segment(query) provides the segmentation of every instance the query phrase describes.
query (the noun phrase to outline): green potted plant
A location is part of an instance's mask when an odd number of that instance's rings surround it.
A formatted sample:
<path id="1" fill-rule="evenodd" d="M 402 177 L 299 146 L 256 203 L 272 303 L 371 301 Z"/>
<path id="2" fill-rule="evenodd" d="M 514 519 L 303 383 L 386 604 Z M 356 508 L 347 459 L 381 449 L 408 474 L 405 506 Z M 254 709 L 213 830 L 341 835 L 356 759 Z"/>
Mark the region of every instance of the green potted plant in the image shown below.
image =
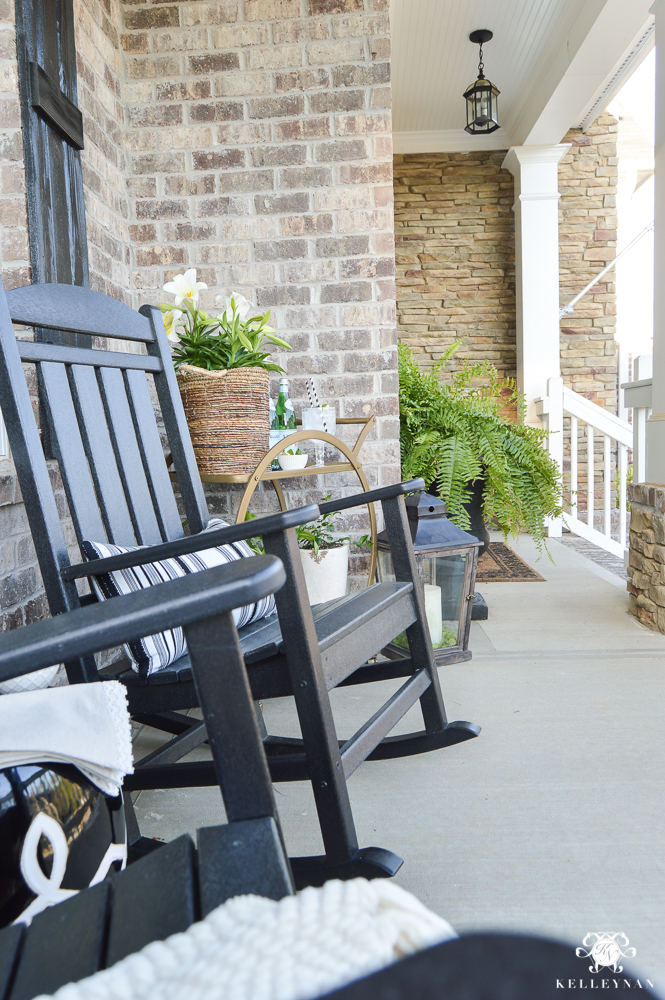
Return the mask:
<path id="1" fill-rule="evenodd" d="M 372 544 L 369 535 L 364 535 L 356 541 L 351 542 L 349 537 L 336 538 L 334 534 L 334 519 L 341 512 L 335 511 L 321 516 L 314 521 L 296 528 L 296 532 L 309 598 L 312 605 L 346 596 L 347 587 L 349 552 L 351 543 L 361 549 Z M 257 537 L 248 539 L 249 546 L 258 554 L 264 554 L 263 541 Z M 256 515 L 248 511 L 245 517 L 246 521 L 254 520 Z M 322 503 L 330 500 L 331 494 L 323 498 Z"/>
<path id="2" fill-rule="evenodd" d="M 268 324 L 270 312 L 260 315 L 254 314 L 254 308 L 241 294 L 217 298 L 224 308 L 216 317 L 198 307 L 199 293 L 208 286 L 196 280 L 196 269 L 191 268 L 164 285 L 164 290 L 174 295 L 174 303 L 161 303 L 167 335 L 173 347 L 173 358 L 182 400 L 198 465 L 202 474 L 251 473 L 267 452 L 269 421 L 269 372 L 282 372 L 281 367 L 270 360 L 270 346 L 289 347 Z"/>
<path id="3" fill-rule="evenodd" d="M 561 478 L 559 469 L 544 448 L 547 431 L 507 418 L 502 411 L 516 405 L 519 416 L 523 413 L 524 401 L 513 379 L 502 378 L 490 362 L 466 363 L 445 382 L 442 377 L 446 363 L 460 345 L 459 340 L 449 348 L 441 362 L 429 373 L 421 372 L 408 345 L 399 344 L 399 379 L 402 473 L 405 478 L 420 476 L 446 501 L 450 518 L 464 530 L 472 527 L 468 508 L 476 483 L 482 482 L 482 511 L 485 519 L 498 525 L 504 536 L 529 531 L 541 551 L 546 535 L 546 518 L 561 516 Z"/>

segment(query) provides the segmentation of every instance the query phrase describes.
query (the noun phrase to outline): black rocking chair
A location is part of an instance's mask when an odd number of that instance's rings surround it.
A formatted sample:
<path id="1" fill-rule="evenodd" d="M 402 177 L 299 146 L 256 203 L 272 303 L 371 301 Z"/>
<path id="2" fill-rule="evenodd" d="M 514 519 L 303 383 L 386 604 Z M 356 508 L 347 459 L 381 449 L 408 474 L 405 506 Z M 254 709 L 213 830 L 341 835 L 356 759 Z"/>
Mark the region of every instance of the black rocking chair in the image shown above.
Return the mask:
<path id="1" fill-rule="evenodd" d="M 262 734 L 272 781 L 311 780 L 325 849 L 324 856 L 291 859 L 297 885 L 321 884 L 330 877 L 393 876 L 403 861 L 392 852 L 378 848 L 359 848 L 345 782 L 364 759 L 383 759 L 439 749 L 477 736 L 480 727 L 468 722 L 447 723 L 402 496 L 424 486 L 419 479 L 318 506 L 312 505 L 206 533 L 205 548 L 261 535 L 266 552 L 281 558 L 288 578 L 276 597 L 278 616 L 246 626 L 239 634 L 254 700 L 294 696 L 302 735 L 301 741 Z M 76 581 L 90 576 L 91 563 L 71 564 L 22 365 L 27 362 L 36 366 L 50 446 L 57 458 L 78 542 L 86 539 L 151 548 L 93 562 L 95 574 L 196 551 L 209 518 L 159 309 L 145 305 L 138 313 L 116 300 L 83 287 L 39 283 L 0 294 L 0 398 L 15 465 L 52 614 L 57 615 L 81 606 Z M 349 508 L 381 502 L 393 559 L 396 582 L 376 584 L 347 598 L 310 609 L 294 528 L 315 518 L 320 510 Z M 207 738 L 205 724 L 180 713 L 199 704 L 188 654 L 170 666 L 143 679 L 123 664 L 103 672 L 126 683 L 132 717 L 175 736 L 164 747 L 143 759 L 126 786 L 132 790 L 213 785 L 217 782 L 213 762 L 181 762 L 181 758 Z M 345 743 L 337 739 L 328 693 L 333 687 L 406 677 L 398 691 Z M 36 328 L 131 341 L 146 354 L 16 340 L 11 321 Z M 191 536 L 185 537 L 167 470 L 147 378 L 153 377 Z M 390 662 L 368 663 L 391 639 L 406 629 L 411 656 Z M 98 679 L 94 657 L 82 653 L 65 663 L 71 683 Z M 404 736 L 387 735 L 419 699 L 425 730 Z"/>

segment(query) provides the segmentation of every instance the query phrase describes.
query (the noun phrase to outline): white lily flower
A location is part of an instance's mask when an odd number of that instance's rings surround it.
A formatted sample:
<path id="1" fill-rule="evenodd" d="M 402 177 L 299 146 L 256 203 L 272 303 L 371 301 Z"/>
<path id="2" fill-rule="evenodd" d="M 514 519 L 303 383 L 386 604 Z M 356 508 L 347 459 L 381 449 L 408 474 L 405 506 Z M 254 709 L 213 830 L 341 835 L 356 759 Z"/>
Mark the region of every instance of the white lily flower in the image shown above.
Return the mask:
<path id="1" fill-rule="evenodd" d="M 243 296 L 239 294 L 233 294 L 230 296 L 219 296 L 215 299 L 216 304 L 223 304 L 224 310 L 223 316 L 229 323 L 233 322 L 234 315 L 233 312 L 232 299 L 235 303 L 236 313 L 240 318 L 242 323 L 255 311 L 255 307 Z"/>
<path id="2" fill-rule="evenodd" d="M 180 339 L 176 331 L 176 327 L 181 326 L 181 321 L 184 314 L 182 310 L 174 309 L 163 314 L 163 319 L 166 332 L 167 338 L 171 344 L 176 345 L 180 343 Z"/>
<path id="3" fill-rule="evenodd" d="M 191 268 L 186 270 L 183 274 L 176 275 L 172 281 L 165 283 L 163 290 L 172 294 L 175 296 L 175 305 L 179 306 L 186 300 L 196 306 L 199 296 L 199 291 L 208 287 L 206 283 L 196 281 L 196 268 Z"/>

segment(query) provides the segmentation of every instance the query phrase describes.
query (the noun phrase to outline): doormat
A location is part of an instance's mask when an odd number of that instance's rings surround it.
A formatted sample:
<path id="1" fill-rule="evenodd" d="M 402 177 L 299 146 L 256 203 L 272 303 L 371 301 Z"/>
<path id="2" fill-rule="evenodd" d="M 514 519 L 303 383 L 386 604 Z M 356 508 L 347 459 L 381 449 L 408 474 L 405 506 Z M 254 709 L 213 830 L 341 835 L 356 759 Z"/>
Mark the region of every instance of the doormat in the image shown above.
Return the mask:
<path id="1" fill-rule="evenodd" d="M 521 582 L 544 581 L 543 577 L 533 569 L 504 543 L 500 542 L 491 542 L 487 550 L 479 559 L 477 571 L 476 581 L 481 583 L 488 582 Z"/>

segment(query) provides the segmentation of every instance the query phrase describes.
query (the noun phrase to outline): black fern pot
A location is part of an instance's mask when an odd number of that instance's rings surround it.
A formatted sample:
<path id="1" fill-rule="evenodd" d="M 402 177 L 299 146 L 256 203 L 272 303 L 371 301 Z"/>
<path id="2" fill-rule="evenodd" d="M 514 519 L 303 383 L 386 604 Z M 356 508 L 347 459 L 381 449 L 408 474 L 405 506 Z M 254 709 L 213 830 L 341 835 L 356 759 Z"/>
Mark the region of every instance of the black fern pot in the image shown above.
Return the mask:
<path id="1" fill-rule="evenodd" d="M 483 504 L 484 480 L 478 479 L 468 483 L 468 488 L 472 494 L 470 502 L 464 505 L 470 519 L 470 527 L 465 530 L 482 542 L 482 546 L 478 551 L 478 557 L 482 556 L 489 546 L 490 538 L 483 516 Z M 427 486 L 427 492 L 435 496 L 441 496 L 434 483 Z"/>
<path id="2" fill-rule="evenodd" d="M 42 910 L 105 878 L 109 873 L 124 867 L 126 860 L 126 837 L 122 796 L 108 797 L 73 766 L 56 764 L 32 764 L 0 770 L 0 928 L 15 921 L 28 923 Z"/>
<path id="3" fill-rule="evenodd" d="M 490 536 L 484 520 L 483 511 L 484 480 L 478 479 L 469 483 L 468 488 L 472 491 L 472 496 L 470 502 L 464 505 L 470 517 L 470 526 L 467 530 L 471 534 L 480 540 L 483 544 L 478 553 L 479 558 L 488 548 L 490 541 Z"/>

